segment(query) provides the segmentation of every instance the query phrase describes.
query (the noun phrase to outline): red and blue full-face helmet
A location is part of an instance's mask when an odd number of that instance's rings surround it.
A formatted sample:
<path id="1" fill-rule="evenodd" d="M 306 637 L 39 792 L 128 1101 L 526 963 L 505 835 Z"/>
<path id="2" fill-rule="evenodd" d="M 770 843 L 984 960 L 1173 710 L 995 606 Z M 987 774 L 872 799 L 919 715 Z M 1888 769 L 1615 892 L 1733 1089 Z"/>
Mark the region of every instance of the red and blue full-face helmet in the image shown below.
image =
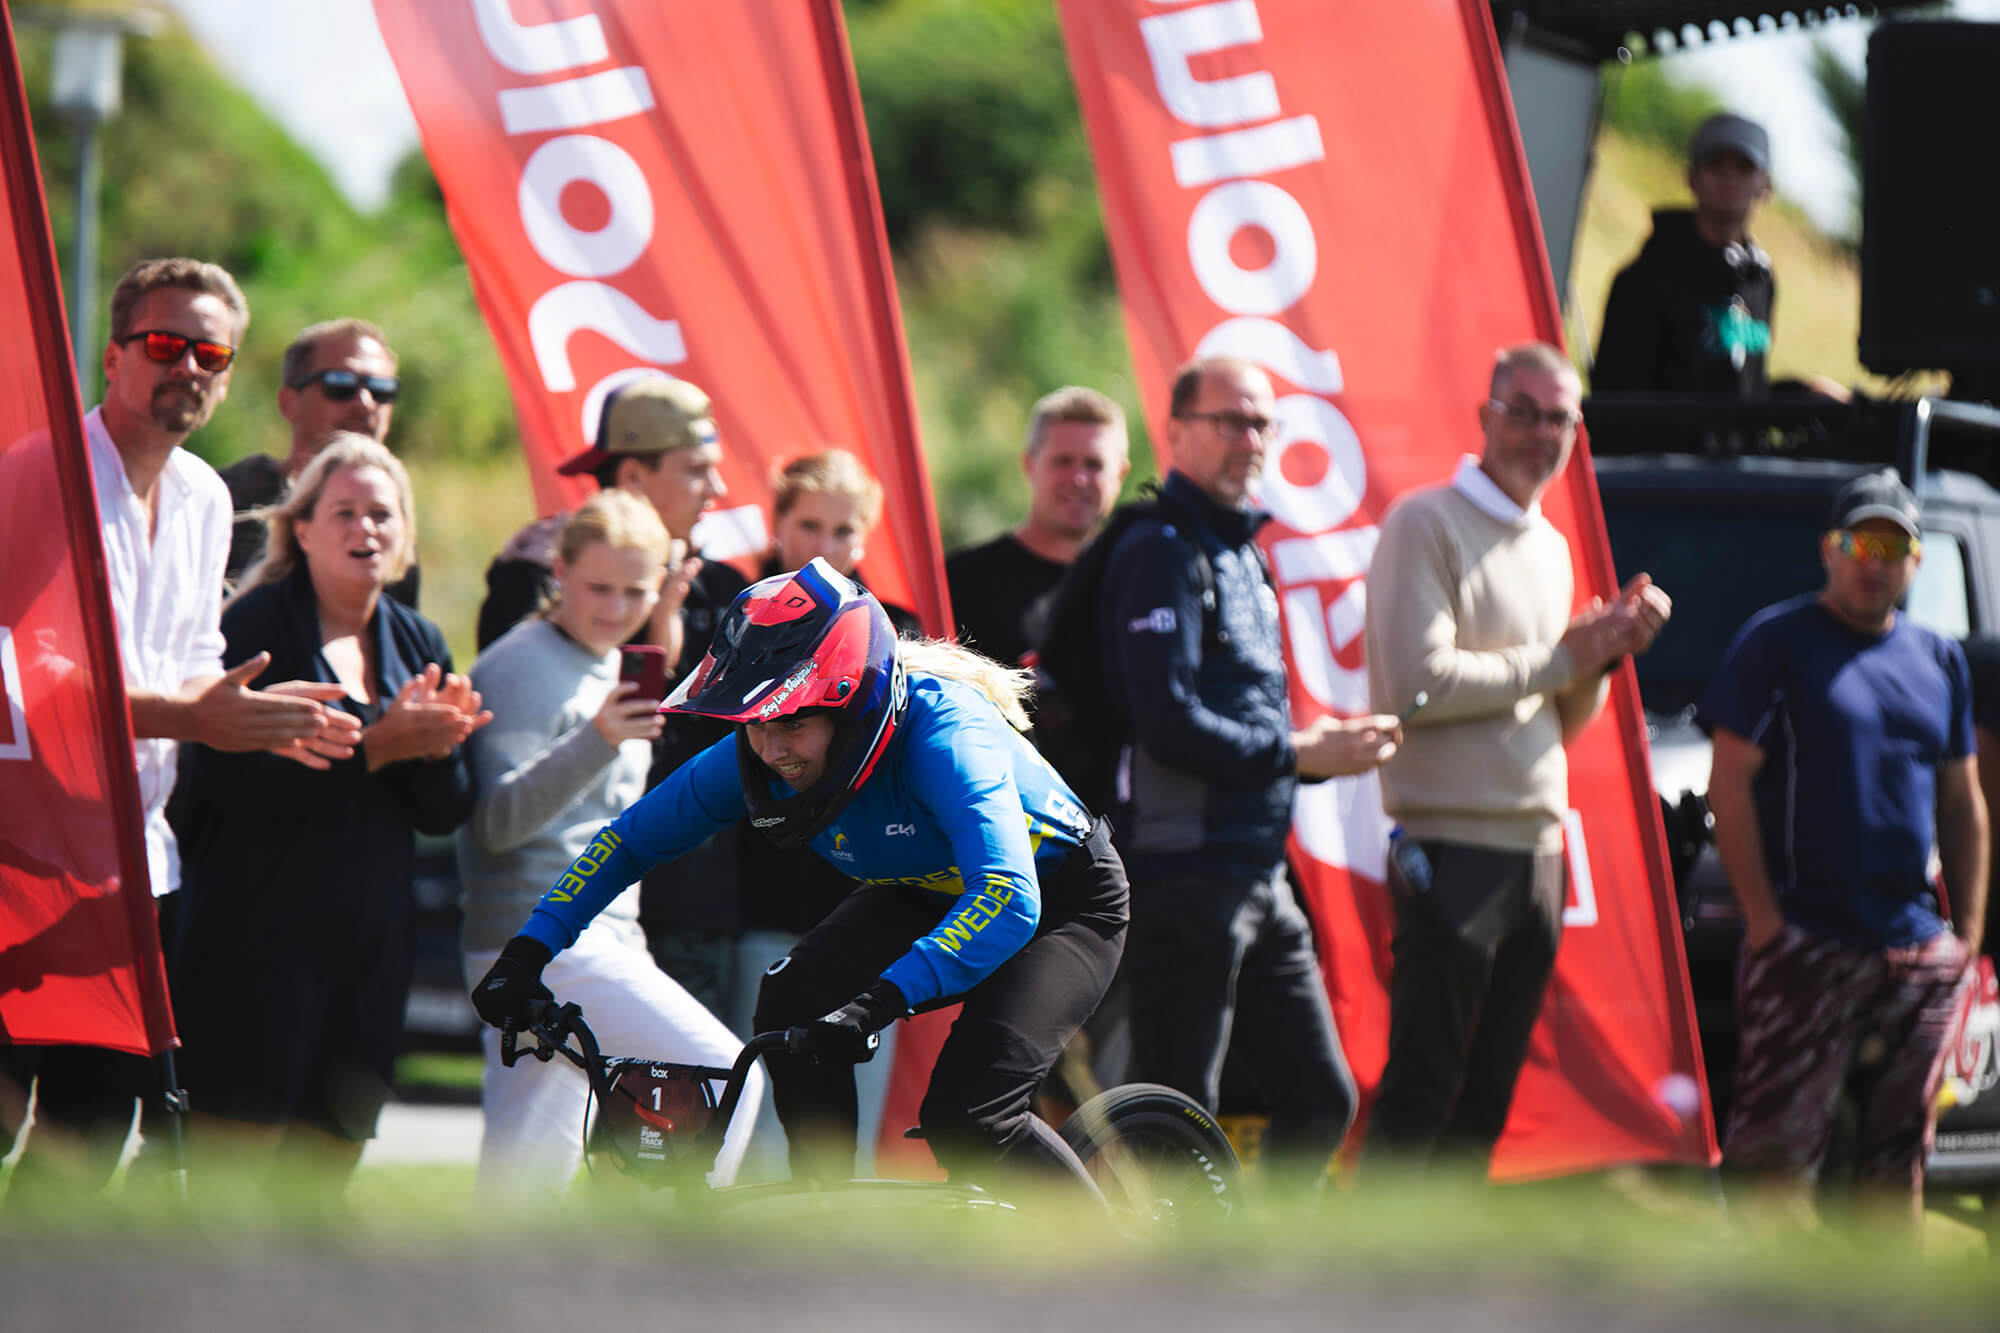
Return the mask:
<path id="1" fill-rule="evenodd" d="M 835 571 L 823 558 L 816 558 L 800 571 L 760 580 L 738 596 L 721 619 L 707 655 L 661 707 L 663 711 L 691 713 L 743 724 L 823 711 L 836 725 L 822 776 L 809 789 L 779 798 L 770 794 L 775 775 L 758 758 L 741 728 L 737 737 L 739 768 L 752 826 L 781 846 L 798 846 L 837 817 L 880 760 L 907 708 L 908 692 L 894 628 L 880 603 L 867 591 Z"/>

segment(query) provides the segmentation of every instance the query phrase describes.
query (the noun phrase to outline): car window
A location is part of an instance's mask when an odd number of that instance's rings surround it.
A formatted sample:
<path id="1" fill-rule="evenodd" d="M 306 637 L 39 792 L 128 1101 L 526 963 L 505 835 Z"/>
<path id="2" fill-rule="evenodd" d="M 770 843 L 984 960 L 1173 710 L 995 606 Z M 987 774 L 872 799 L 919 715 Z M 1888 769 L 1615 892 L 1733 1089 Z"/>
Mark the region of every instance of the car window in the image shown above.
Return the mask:
<path id="1" fill-rule="evenodd" d="M 1823 586 L 1825 576 L 1818 550 L 1820 527 L 1810 516 L 1620 504 L 1607 500 L 1605 509 L 1615 569 L 1621 585 L 1643 570 L 1674 599 L 1674 613 L 1650 650 L 1634 659 L 1644 704 L 1651 711 L 1673 713 L 1697 702 L 1735 633 L 1750 616 L 1772 604 Z"/>
<path id="2" fill-rule="evenodd" d="M 1769 605 L 1825 586 L 1819 551 L 1820 524 L 1807 515 L 1673 508 L 1606 500 L 1605 511 L 1616 574 L 1621 584 L 1643 570 L 1674 599 L 1674 613 L 1650 651 L 1634 659 L 1645 708 L 1654 712 L 1675 713 L 1697 702 L 1736 632 L 1748 618 Z M 1964 545 L 1958 536 L 1941 530 L 1924 533 L 1924 555 L 1905 606 L 1912 620 L 1956 639 L 1965 638 L 1972 630 Z"/>
<path id="3" fill-rule="evenodd" d="M 1959 537 L 1949 533 L 1926 530 L 1922 536 L 1922 558 L 1905 604 L 1906 610 L 1913 621 L 1955 639 L 1967 638 L 1972 629 L 1964 550 Z"/>

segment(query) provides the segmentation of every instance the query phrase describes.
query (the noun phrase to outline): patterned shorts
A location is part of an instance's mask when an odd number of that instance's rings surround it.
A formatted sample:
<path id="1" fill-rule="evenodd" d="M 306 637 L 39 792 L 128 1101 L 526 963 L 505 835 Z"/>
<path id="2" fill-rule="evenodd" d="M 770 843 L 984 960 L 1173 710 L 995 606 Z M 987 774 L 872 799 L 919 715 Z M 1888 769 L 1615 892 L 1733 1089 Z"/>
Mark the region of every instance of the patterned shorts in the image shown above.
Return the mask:
<path id="1" fill-rule="evenodd" d="M 1723 1146 L 1730 1166 L 1813 1177 L 1829 1145 L 1835 1103 L 1844 1083 L 1854 1089 L 1861 1113 L 1855 1163 L 1863 1180 L 1918 1186 L 1935 1128 L 1933 1111 L 1968 954 L 1965 944 L 1948 931 L 1913 946 L 1870 953 L 1787 924 L 1775 939 L 1755 954 L 1746 949 L 1739 963 L 1737 1000 L 1741 1035 L 1736 1097 Z"/>

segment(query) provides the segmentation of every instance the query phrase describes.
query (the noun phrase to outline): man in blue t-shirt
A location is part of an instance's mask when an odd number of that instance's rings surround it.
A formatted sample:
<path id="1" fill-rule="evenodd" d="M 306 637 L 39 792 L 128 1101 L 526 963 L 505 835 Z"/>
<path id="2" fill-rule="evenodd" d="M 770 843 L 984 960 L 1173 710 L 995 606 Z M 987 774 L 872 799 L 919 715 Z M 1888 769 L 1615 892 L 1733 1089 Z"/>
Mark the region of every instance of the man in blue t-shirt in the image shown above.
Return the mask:
<path id="1" fill-rule="evenodd" d="M 1969 669 L 1958 644 L 1896 614 L 1921 557 L 1918 503 L 1890 470 L 1857 477 L 1839 492 L 1821 548 L 1828 579 L 1824 590 L 1766 608 L 1739 631 L 1701 705 L 1701 719 L 1715 741 L 1709 793 L 1718 849 L 1747 927 L 1737 983 L 1741 1040 L 1736 1097 L 1724 1143 L 1727 1163 L 1764 1174 L 1783 1201 L 1806 1213 L 1839 1088 L 1851 1069 L 1861 1117 L 1855 1163 L 1863 1181 L 1918 1210 L 1944 1048 L 1960 985 L 1983 928 L 1988 859 L 1986 807 L 1977 780 Z M 1950 926 L 1941 916 L 1930 873 L 1934 846 L 1955 916 Z"/>

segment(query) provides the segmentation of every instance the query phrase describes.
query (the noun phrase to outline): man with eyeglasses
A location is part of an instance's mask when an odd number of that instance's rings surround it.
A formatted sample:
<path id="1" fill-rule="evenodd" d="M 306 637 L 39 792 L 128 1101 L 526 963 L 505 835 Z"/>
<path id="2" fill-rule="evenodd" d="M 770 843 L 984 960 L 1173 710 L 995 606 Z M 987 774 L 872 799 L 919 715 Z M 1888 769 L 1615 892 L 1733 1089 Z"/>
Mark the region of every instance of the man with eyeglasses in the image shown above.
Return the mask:
<path id="1" fill-rule="evenodd" d="M 1406 491 L 1386 511 L 1368 577 L 1365 646 L 1372 704 L 1383 712 L 1410 712 L 1403 748 L 1381 771 L 1384 810 L 1397 822 L 1387 873 L 1394 910 L 1388 1051 L 1363 1152 L 1420 1166 L 1443 1152 L 1483 1172 L 1502 1129 L 1558 950 L 1566 885 L 1563 822 L 1569 803 L 1565 747 L 1596 717 L 1608 694 L 1607 672 L 1621 657 L 1647 649 L 1672 611 L 1667 595 L 1639 573 L 1608 606 L 1594 601 L 1572 616 L 1573 574 L 1567 539 L 1543 516 L 1538 499 L 1569 462 L 1581 416 L 1579 379 L 1559 349 L 1533 342 L 1500 351 L 1478 416 L 1485 442 L 1480 456 L 1464 458 L 1450 482 Z"/>
<path id="2" fill-rule="evenodd" d="M 1316 1185 L 1352 1120 L 1357 1103 L 1305 919 L 1287 880 L 1285 850 L 1296 783 L 1364 772 L 1394 753 L 1399 730 L 1394 717 L 1329 718 L 1293 726 L 1276 599 L 1254 537 L 1268 516 L 1253 505 L 1277 411 L 1273 386 L 1261 369 L 1238 359 L 1210 356 L 1181 367 L 1171 388 L 1167 443 L 1171 468 L 1160 490 L 1161 514 L 1136 519 L 1116 539 L 1103 575 L 1099 635 L 1107 686 L 1131 737 L 1121 754 L 1118 799 L 1110 815 L 1131 882 L 1131 921 L 1122 971 L 1130 1007 L 1130 1079 L 1171 1085 L 1215 1111 L 1232 1034 L 1271 1115 L 1262 1153 L 1273 1178 Z"/>
<path id="3" fill-rule="evenodd" d="M 169 941 L 180 878 L 178 847 L 164 810 L 176 776 L 178 743 L 187 739 L 230 751 L 270 750 L 318 769 L 352 756 L 359 722 L 323 702 L 341 697 L 342 685 L 295 681 L 251 689 L 270 659 L 264 653 L 225 673 L 219 620 L 230 519 L 229 495 L 210 467 L 181 446 L 226 398 L 234 356 L 248 324 L 247 304 L 232 277 L 217 265 L 179 258 L 142 261 L 120 279 L 111 300 L 111 335 L 103 357 L 105 400 L 84 419 L 135 746 L 134 760 L 144 813 L 149 886 L 160 908 L 162 941 Z M 97 1190 L 110 1178 L 132 1122 L 134 1102 L 158 1089 L 147 1059 L 88 1047 L 0 1047 L 0 1068 L 24 1089 L 37 1085 L 35 1127 L 12 1176 L 8 1203 Z"/>
<path id="4" fill-rule="evenodd" d="M 1989 863 L 1987 811 L 1977 774 L 1969 667 L 1960 644 L 1897 613 L 1922 557 L 1920 507 L 1892 470 L 1858 476 L 1837 494 L 1821 543 L 1824 589 L 1766 608 L 1739 630 L 1699 707 L 1698 719 L 1714 739 L 1709 795 L 1717 847 L 1746 924 L 1738 978 L 1740 1049 L 1735 1098 L 1724 1142 L 1725 1166 L 1759 1177 L 1769 1199 L 1800 1218 L 1810 1217 L 1813 1180 L 1828 1146 L 1836 1096 L 1845 1082 L 1859 1099 L 1856 1169 L 1865 1189 L 1920 1224 L 1923 1174 L 1933 1135 L 1946 1038 L 1983 933 Z M 1947 924 L 1934 893 L 1933 848 L 1953 915 Z"/>
<path id="5" fill-rule="evenodd" d="M 226 577 L 232 584 L 264 554 L 265 529 L 255 510 L 280 501 L 290 480 L 300 474 L 335 432 L 349 431 L 386 441 L 402 384 L 397 376 L 398 359 L 380 328 L 364 319 L 342 318 L 311 325 L 296 336 L 283 355 L 277 405 L 291 432 L 289 452 L 282 460 L 267 454 L 251 454 L 219 471 L 231 497 L 235 515 Z M 421 570 L 413 562 L 408 573 L 385 591 L 413 609 L 417 604 Z"/>

